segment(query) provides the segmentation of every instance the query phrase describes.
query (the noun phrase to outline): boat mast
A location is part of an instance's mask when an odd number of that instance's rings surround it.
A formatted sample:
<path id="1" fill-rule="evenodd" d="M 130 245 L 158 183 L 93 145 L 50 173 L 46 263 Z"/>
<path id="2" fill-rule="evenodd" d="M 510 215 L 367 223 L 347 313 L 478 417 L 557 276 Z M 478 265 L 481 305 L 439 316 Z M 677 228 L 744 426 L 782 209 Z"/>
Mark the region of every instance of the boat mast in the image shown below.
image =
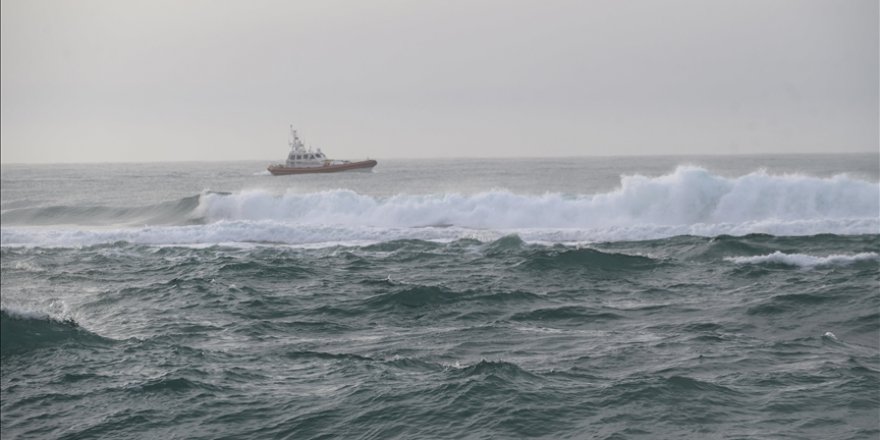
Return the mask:
<path id="1" fill-rule="evenodd" d="M 295 129 L 294 129 L 292 124 L 290 124 L 289 127 L 290 131 L 289 136 L 289 140 L 288 142 L 291 149 L 295 148 L 294 147 L 297 136 Z"/>
<path id="2" fill-rule="evenodd" d="M 290 124 L 290 132 L 289 137 L 290 135 L 289 145 L 292 150 L 297 151 L 303 150 L 303 145 L 301 141 L 298 136 L 297 130 L 294 129 L 292 124 Z"/>

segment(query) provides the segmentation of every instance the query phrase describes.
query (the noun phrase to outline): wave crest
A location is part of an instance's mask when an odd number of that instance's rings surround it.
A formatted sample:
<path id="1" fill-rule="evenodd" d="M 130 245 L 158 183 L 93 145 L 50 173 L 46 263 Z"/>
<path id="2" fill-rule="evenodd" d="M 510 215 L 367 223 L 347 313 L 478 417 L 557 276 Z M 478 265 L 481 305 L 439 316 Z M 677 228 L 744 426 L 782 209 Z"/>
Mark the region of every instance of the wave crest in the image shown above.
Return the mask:
<path id="1" fill-rule="evenodd" d="M 46 314 L 24 310 L 19 310 L 5 307 L 0 310 L 0 355 L 5 356 L 25 353 L 42 348 L 55 346 L 65 343 L 74 343 L 81 344 L 106 342 L 105 339 L 84 329 L 73 319 L 57 320 Z"/>
<path id="2" fill-rule="evenodd" d="M 798 175 L 770 175 L 762 171 L 736 178 L 720 177 L 698 167 L 679 167 L 674 173 L 659 177 L 623 176 L 620 189 L 607 193 L 592 195 L 569 195 L 554 193 L 539 195 L 522 195 L 500 190 L 468 195 L 454 194 L 404 195 L 382 198 L 359 194 L 349 190 L 337 190 L 306 194 L 289 193 L 279 196 L 260 190 L 242 192 L 230 195 L 207 193 L 200 200 L 197 213 L 209 221 L 268 220 L 309 225 L 348 225 L 390 227 L 456 226 L 470 228 L 512 229 L 519 228 L 584 228 L 643 225 L 684 225 L 830 219 L 875 218 L 880 216 L 880 185 L 850 178 L 844 175 L 822 178 Z"/>
<path id="3" fill-rule="evenodd" d="M 128 221 L 116 229 L 4 227 L 0 242 L 4 245 L 41 245 L 58 246 L 85 245 L 121 241 L 144 244 L 278 243 L 300 245 L 366 244 L 396 240 L 448 240 L 469 239 L 490 242 L 512 234 L 527 242 L 566 243 L 658 239 L 681 235 L 705 236 L 763 234 L 799 236 L 829 233 L 841 235 L 876 234 L 880 231 L 880 184 L 840 175 L 828 178 L 795 175 L 771 175 L 761 171 L 734 178 L 720 176 L 698 167 L 678 167 L 673 173 L 659 177 L 623 176 L 618 190 L 600 194 L 516 194 L 502 189 L 474 194 L 437 194 L 376 197 L 345 190 L 276 194 L 263 190 L 220 193 L 207 191 L 199 195 L 145 208 L 107 212 L 101 208 L 96 215 Z M 4 225 L 26 224 L 36 215 L 47 215 L 47 224 L 69 224 L 93 213 L 89 210 L 65 213 L 12 211 L 3 213 Z M 135 227 L 144 219 L 147 212 L 156 214 L 144 227 Z M 108 219 L 91 224 L 107 225 Z"/>
<path id="4" fill-rule="evenodd" d="M 844 266 L 862 262 L 880 262 L 880 255 L 873 252 L 865 252 L 852 255 L 831 255 L 823 257 L 797 253 L 791 254 L 776 251 L 770 254 L 759 256 L 727 257 L 725 260 L 740 264 L 777 264 L 807 268 L 830 266 Z"/>

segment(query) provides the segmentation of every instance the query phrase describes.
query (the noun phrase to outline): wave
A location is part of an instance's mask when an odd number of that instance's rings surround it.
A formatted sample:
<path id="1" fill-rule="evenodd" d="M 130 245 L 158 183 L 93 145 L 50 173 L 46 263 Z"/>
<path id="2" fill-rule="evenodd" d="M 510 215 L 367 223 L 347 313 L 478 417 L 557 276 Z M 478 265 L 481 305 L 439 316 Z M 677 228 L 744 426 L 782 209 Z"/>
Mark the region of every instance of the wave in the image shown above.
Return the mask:
<path id="1" fill-rule="evenodd" d="M 715 382 L 683 376 L 643 378 L 619 382 L 601 391 L 603 404 L 607 406 L 628 405 L 638 402 L 646 402 L 653 404 L 660 402 L 667 404 L 679 404 L 697 399 L 704 405 L 717 405 L 730 400 L 734 400 L 743 395 L 736 390 Z"/>
<path id="2" fill-rule="evenodd" d="M 403 311 L 425 309 L 437 310 L 447 306 L 459 305 L 488 304 L 496 307 L 508 302 L 533 301 L 539 297 L 535 294 L 523 291 L 505 291 L 499 292 L 485 291 L 457 291 L 440 286 L 420 285 L 406 285 L 401 289 L 376 295 L 366 300 L 363 304 L 374 311 Z"/>
<path id="3" fill-rule="evenodd" d="M 0 311 L 0 354 L 4 356 L 25 353 L 42 348 L 55 346 L 65 343 L 88 344 L 107 342 L 107 340 L 80 327 L 78 323 L 72 319 L 59 320 L 44 314 L 3 307 Z"/>
<path id="4" fill-rule="evenodd" d="M 192 223 L 198 223 L 199 219 L 192 217 L 192 213 L 199 205 L 202 195 L 195 195 L 179 199 L 144 206 L 132 207 L 121 207 L 97 205 L 77 206 L 69 206 L 63 205 L 43 207 L 24 207 L 4 210 L 1 215 L 3 224 L 26 225 L 117 225 L 135 224 L 166 225 Z"/>
<path id="5" fill-rule="evenodd" d="M 536 250 L 530 256 L 525 265 L 530 268 L 541 271 L 571 268 L 588 268 L 609 271 L 640 270 L 646 270 L 653 269 L 663 264 L 663 262 L 644 256 L 607 252 L 586 248 L 567 249 L 561 250 L 552 248 Z"/>
<path id="6" fill-rule="evenodd" d="M 459 240 L 474 240 L 488 244 L 507 236 L 516 236 L 525 242 L 547 244 L 580 244 L 584 243 L 651 240 L 680 236 L 743 236 L 756 233 L 777 236 L 810 236 L 822 234 L 851 235 L 877 234 L 880 224 L 879 219 L 854 219 L 839 222 L 813 221 L 731 225 L 730 224 L 665 227 L 646 225 L 622 228 L 558 229 L 478 230 L 463 228 L 393 228 L 290 225 L 272 222 L 225 222 L 203 225 L 100 229 L 5 227 L 0 230 L 0 246 L 77 247 L 118 243 L 130 243 L 140 245 L 159 245 L 202 246 L 213 245 L 246 246 L 268 244 L 304 247 L 363 246 L 398 240 L 415 240 L 445 242 Z"/>
<path id="7" fill-rule="evenodd" d="M 514 363 L 502 360 L 488 360 L 484 359 L 470 366 L 456 367 L 451 371 L 458 376 L 465 378 L 475 378 L 485 379 L 489 377 L 494 377 L 515 382 L 523 380 L 535 380 L 537 376 Z"/>
<path id="8" fill-rule="evenodd" d="M 588 322 L 606 322 L 623 318 L 622 315 L 581 306 L 566 305 L 568 306 L 563 306 L 544 308 L 540 308 L 526 312 L 515 313 L 510 319 L 514 321 L 519 321 L 552 322 L 559 324 L 569 322 L 578 325 Z"/>
<path id="9" fill-rule="evenodd" d="M 368 244 L 396 240 L 444 240 L 475 239 L 487 243 L 511 234 L 529 242 L 568 243 L 659 239 L 682 235 L 705 236 L 763 234 L 794 236 L 825 234 L 852 235 L 880 233 L 880 184 L 840 175 L 828 178 L 795 175 L 771 175 L 761 171 L 733 178 L 715 175 L 699 167 L 679 167 L 673 173 L 659 177 L 623 176 L 618 190 L 599 194 L 560 194 L 526 195 L 497 190 L 474 194 L 437 194 L 376 197 L 344 189 L 303 194 L 291 192 L 277 194 L 260 189 L 230 193 L 208 192 L 156 205 L 134 208 L 83 207 L 20 208 L 3 211 L 2 245 L 72 246 L 122 241 L 143 244 L 277 243 L 299 245 Z M 118 225 L 115 229 L 57 227 L 32 228 L 33 225 Z"/>
<path id="10" fill-rule="evenodd" d="M 133 385 L 129 385 L 129 391 L 139 397 L 144 393 L 181 393 L 193 391 L 211 392 L 220 391 L 224 388 L 213 384 L 183 377 L 173 377 L 170 373 L 158 378 L 147 380 L 141 383 Z"/>
<path id="11" fill-rule="evenodd" d="M 647 224 L 662 226 L 736 224 L 775 221 L 791 222 L 824 219 L 877 218 L 880 214 L 880 185 L 840 175 L 828 178 L 793 175 L 774 176 L 759 172 L 736 178 L 725 178 L 696 167 L 679 167 L 674 173 L 659 177 L 623 176 L 620 189 L 607 193 L 592 195 L 571 195 L 552 193 L 537 196 L 516 194 L 506 191 L 492 191 L 469 195 L 456 194 L 404 195 L 380 198 L 359 194 L 349 190 L 337 190 L 306 194 L 289 193 L 279 196 L 260 190 L 248 191 L 227 195 L 209 193 L 201 197 L 197 213 L 208 221 L 258 221 L 267 220 L 308 225 L 334 225 L 392 227 L 456 226 L 475 229 L 560 228 L 598 228 L 614 226 L 635 226 Z"/>
<path id="12" fill-rule="evenodd" d="M 880 262 L 880 254 L 872 252 L 865 252 L 852 255 L 831 255 L 823 257 L 797 253 L 790 254 L 777 251 L 767 255 L 757 256 L 727 257 L 725 260 L 740 264 L 776 264 L 806 268 L 833 266 L 843 266 L 850 265 L 861 262 Z"/>

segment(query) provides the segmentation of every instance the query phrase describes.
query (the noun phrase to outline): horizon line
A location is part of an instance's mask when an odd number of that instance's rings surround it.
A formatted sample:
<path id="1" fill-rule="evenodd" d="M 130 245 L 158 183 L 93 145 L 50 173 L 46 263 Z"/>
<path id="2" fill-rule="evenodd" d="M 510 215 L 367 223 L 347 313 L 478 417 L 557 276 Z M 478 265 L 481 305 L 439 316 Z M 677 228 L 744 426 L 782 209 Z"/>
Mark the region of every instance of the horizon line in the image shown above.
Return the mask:
<path id="1" fill-rule="evenodd" d="M 734 156 L 827 156 L 850 155 L 880 155 L 880 150 L 872 151 L 814 152 L 794 152 L 780 153 L 776 152 L 756 153 L 736 153 L 720 152 L 698 153 L 670 153 L 648 154 L 606 154 L 545 156 L 449 156 L 427 157 L 375 157 L 370 159 L 381 160 L 390 160 L 394 161 L 401 160 L 456 160 L 460 159 L 473 160 L 512 160 L 535 159 L 573 159 L 651 157 L 711 157 Z M 0 165 L 74 165 L 97 164 L 124 164 L 197 163 L 248 162 L 264 161 L 262 159 L 229 159 L 185 160 L 143 160 L 137 161 L 115 160 L 103 161 L 39 162 L 5 162 L 0 159 Z"/>

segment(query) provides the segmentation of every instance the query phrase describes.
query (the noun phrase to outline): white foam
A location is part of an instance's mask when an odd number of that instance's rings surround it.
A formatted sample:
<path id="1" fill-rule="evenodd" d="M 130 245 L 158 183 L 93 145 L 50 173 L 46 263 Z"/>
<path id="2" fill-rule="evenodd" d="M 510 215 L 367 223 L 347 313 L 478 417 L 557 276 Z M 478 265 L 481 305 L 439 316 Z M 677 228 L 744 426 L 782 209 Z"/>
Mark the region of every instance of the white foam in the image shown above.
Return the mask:
<path id="1" fill-rule="evenodd" d="M 880 261 L 880 255 L 873 252 L 867 252 L 850 255 L 845 255 L 837 254 L 825 256 L 816 256 L 805 254 L 788 254 L 777 251 L 768 255 L 747 257 L 733 257 L 725 258 L 725 260 L 740 264 L 781 264 L 806 268 L 825 266 L 844 266 L 863 261 Z"/>
<path id="2" fill-rule="evenodd" d="M 0 306 L 0 310 L 5 312 L 12 317 L 15 317 L 21 319 L 46 320 L 53 318 L 45 311 L 36 310 L 22 306 L 10 306 L 5 304 Z"/>
<path id="3" fill-rule="evenodd" d="M 760 233 L 779 235 L 812 235 L 831 232 L 839 234 L 875 234 L 880 223 L 877 219 L 843 219 L 835 221 L 825 220 L 789 222 L 753 222 L 741 224 L 706 224 L 666 226 L 652 225 L 615 226 L 596 228 L 540 228 L 476 229 L 457 227 L 389 228 L 364 226 L 334 226 L 302 225 L 271 221 L 225 221 L 204 225 L 103 229 L 3 228 L 0 245 L 10 247 L 29 246 L 52 247 L 67 247 L 86 246 L 124 241 L 129 243 L 149 245 L 190 245 L 201 246 L 220 245 L 285 244 L 306 247 L 319 247 L 339 245 L 357 246 L 399 239 L 416 239 L 442 242 L 467 238 L 485 242 L 496 240 L 506 235 L 516 234 L 528 243 L 562 243 L 571 244 L 613 241 L 657 239 L 681 235 L 709 236 Z"/>
<path id="4" fill-rule="evenodd" d="M 497 190 L 468 195 L 460 194 L 398 195 L 390 197 L 374 197 L 347 190 L 276 194 L 262 190 L 243 191 L 231 194 L 204 192 L 192 216 L 206 221 L 203 225 L 126 227 L 117 229 L 44 227 L 5 227 L 0 230 L 0 243 L 4 246 L 79 246 L 122 241 L 153 245 L 190 245 L 228 243 L 279 243 L 308 246 L 354 243 L 360 244 L 398 239 L 451 240 L 470 237 L 487 242 L 512 233 L 529 242 L 573 243 L 664 238 L 679 235 L 715 236 L 763 233 L 781 236 L 826 234 L 880 234 L 880 185 L 842 175 L 826 178 L 797 175 L 770 175 L 762 171 L 735 178 L 720 177 L 698 167 L 680 167 L 671 174 L 659 177 L 623 176 L 619 189 L 603 194 L 560 194 L 526 195 Z"/>
<path id="5" fill-rule="evenodd" d="M 16 270 L 28 272 L 45 272 L 46 269 L 30 261 L 16 261 L 12 264 L 12 268 Z"/>
<path id="6" fill-rule="evenodd" d="M 288 193 L 280 196 L 261 190 L 246 191 L 230 195 L 206 194 L 201 198 L 197 213 L 210 221 L 233 220 L 268 220 L 317 225 L 350 225 L 392 227 L 414 227 L 436 225 L 452 225 L 469 228 L 595 228 L 615 226 L 655 225 L 659 226 L 766 222 L 793 222 L 806 220 L 880 218 L 880 185 L 850 178 L 844 175 L 826 178 L 795 175 L 775 176 L 759 172 L 736 178 L 716 177 L 700 167 L 679 167 L 674 173 L 660 177 L 624 176 L 619 190 L 603 194 L 570 196 L 556 193 L 535 196 L 514 194 L 507 191 L 492 191 L 470 195 L 453 194 L 407 195 L 379 198 L 358 194 L 347 189 L 307 194 Z"/>
<path id="7" fill-rule="evenodd" d="M 8 314 L 12 317 L 23 319 L 46 320 L 54 320 L 59 322 L 72 321 L 77 322 L 77 317 L 66 301 L 60 299 L 44 298 L 32 298 L 34 297 L 22 298 L 15 297 L 11 299 L 3 298 L 0 302 L 0 309 Z"/>

